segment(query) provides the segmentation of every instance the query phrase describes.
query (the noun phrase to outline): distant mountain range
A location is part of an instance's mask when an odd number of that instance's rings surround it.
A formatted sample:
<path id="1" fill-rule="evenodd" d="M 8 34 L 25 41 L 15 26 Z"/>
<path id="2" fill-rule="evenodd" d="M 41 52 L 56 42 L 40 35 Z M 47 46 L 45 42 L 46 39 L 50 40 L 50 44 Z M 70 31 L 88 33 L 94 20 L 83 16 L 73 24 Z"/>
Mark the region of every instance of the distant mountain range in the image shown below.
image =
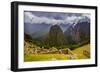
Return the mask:
<path id="1" fill-rule="evenodd" d="M 78 43 L 90 40 L 90 23 L 86 21 L 82 22 L 78 22 L 74 27 L 72 26 L 71 26 L 64 32 L 65 38 L 67 39 L 67 43 L 68 41 L 70 45 L 71 44 Z"/>
<path id="2" fill-rule="evenodd" d="M 35 37 L 32 38 L 36 38 L 44 36 L 49 32 L 51 26 L 55 25 L 55 24 L 48 24 L 44 22 L 45 23 L 24 23 L 24 31 L 27 35 L 28 34 Z M 91 20 L 87 17 L 85 16 L 80 19 L 75 19 L 74 21 L 65 23 L 60 23 L 56 24 L 57 25 L 59 25 L 64 33 L 66 32 L 64 31 L 68 31 L 66 30 L 73 27 L 77 28 L 75 26 L 79 25 L 79 23 L 81 23 L 80 26 L 86 27 L 89 25 L 84 24 L 84 26 L 82 25 L 81 24 L 85 22 L 85 23 L 89 23 L 90 21 Z"/>

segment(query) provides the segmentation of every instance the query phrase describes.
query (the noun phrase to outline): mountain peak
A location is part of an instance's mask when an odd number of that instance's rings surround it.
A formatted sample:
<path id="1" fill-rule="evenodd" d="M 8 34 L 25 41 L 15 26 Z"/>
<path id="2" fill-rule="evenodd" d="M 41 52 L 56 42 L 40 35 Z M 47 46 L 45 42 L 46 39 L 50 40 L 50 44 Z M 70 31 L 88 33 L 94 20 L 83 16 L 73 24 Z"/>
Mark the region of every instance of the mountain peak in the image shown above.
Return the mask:
<path id="1" fill-rule="evenodd" d="M 64 44 L 64 35 L 62 30 L 59 25 L 53 25 L 53 27 L 52 25 L 48 34 L 48 36 L 45 42 L 46 42 L 47 45 L 54 46 L 59 46 Z"/>

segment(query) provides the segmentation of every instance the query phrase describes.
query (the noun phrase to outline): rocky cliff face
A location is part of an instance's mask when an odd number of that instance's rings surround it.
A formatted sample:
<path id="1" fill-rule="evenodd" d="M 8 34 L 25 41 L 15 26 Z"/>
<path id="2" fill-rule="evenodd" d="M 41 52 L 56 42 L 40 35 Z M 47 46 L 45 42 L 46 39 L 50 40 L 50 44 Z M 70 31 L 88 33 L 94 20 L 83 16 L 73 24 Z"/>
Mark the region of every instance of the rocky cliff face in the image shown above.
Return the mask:
<path id="1" fill-rule="evenodd" d="M 72 26 L 71 26 L 64 32 L 65 38 L 66 36 L 67 43 L 71 44 L 75 43 L 79 43 L 90 39 L 90 23 L 88 22 L 81 22 L 77 23 L 74 27 Z"/>

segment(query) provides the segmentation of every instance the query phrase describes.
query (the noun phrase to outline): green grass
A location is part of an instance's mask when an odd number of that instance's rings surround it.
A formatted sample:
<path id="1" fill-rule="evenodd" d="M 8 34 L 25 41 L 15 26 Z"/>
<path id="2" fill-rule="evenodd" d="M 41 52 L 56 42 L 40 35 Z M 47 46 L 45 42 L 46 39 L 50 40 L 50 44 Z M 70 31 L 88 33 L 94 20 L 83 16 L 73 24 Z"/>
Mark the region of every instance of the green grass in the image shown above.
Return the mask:
<path id="1" fill-rule="evenodd" d="M 90 44 L 86 44 L 88 45 L 85 45 L 81 47 L 77 48 L 71 51 L 77 56 L 78 59 L 88 59 L 90 57 L 85 56 L 83 53 L 84 49 L 85 50 L 88 52 L 90 52 Z M 89 55 L 90 55 L 90 54 L 89 53 Z"/>
<path id="2" fill-rule="evenodd" d="M 44 61 L 57 60 L 63 60 L 70 59 L 68 55 L 62 54 L 30 54 L 28 55 L 24 55 L 24 60 L 25 62 L 34 61 Z"/>

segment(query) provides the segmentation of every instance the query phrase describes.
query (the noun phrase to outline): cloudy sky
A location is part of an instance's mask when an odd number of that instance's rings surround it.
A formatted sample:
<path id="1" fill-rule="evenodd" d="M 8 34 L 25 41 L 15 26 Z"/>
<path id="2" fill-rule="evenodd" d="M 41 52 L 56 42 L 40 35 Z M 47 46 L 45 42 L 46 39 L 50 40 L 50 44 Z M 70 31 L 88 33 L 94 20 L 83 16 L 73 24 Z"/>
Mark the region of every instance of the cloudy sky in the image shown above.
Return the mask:
<path id="1" fill-rule="evenodd" d="M 83 20 L 81 21 L 85 20 L 86 21 L 90 19 L 90 14 L 86 13 L 68 13 L 54 12 L 46 12 L 32 11 L 24 11 L 24 23 L 28 23 L 32 24 L 36 23 L 35 24 L 41 23 L 52 24 L 53 25 L 58 24 L 58 25 L 62 23 L 65 24 L 70 23 L 71 24 L 76 23 L 80 20 Z"/>

